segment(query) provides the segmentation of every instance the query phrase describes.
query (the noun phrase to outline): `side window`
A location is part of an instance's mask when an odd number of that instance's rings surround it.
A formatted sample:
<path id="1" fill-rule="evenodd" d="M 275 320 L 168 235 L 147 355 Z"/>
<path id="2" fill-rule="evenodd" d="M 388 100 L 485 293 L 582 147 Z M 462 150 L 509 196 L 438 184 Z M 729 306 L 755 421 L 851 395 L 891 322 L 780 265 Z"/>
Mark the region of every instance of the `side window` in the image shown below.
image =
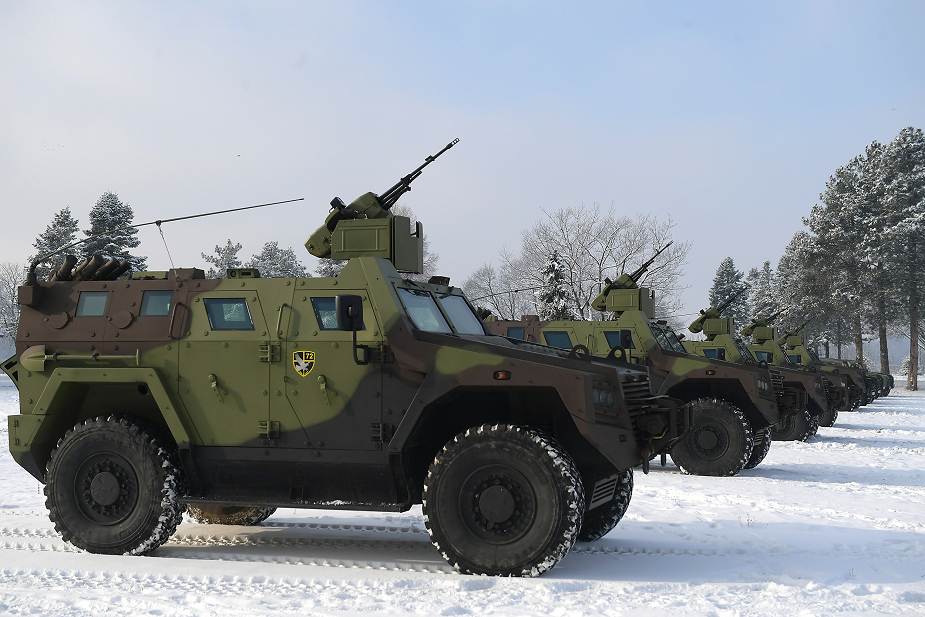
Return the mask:
<path id="1" fill-rule="evenodd" d="M 727 359 L 726 358 L 725 348 L 705 348 L 703 351 L 705 357 L 713 359 L 723 360 Z"/>
<path id="2" fill-rule="evenodd" d="M 800 355 L 788 355 L 788 359 L 793 363 L 796 364 L 802 364 L 802 359 Z"/>
<path id="3" fill-rule="evenodd" d="M 108 302 L 109 292 L 101 291 L 84 291 L 79 294 L 78 304 L 76 312 L 76 317 L 97 317 L 105 315 L 106 309 Z"/>
<path id="4" fill-rule="evenodd" d="M 563 331 L 545 331 L 543 335 L 547 345 L 564 349 L 572 349 L 572 344 L 570 338 L 567 332 Z"/>
<path id="5" fill-rule="evenodd" d="M 768 364 L 772 363 L 773 357 L 773 353 L 766 351 L 756 351 L 754 354 L 759 362 L 769 363 Z"/>
<path id="6" fill-rule="evenodd" d="M 253 330 L 254 326 L 245 299 L 241 298 L 205 298 L 204 302 L 211 329 L 213 330 L 232 331 L 236 330 L 240 331 Z"/>
<path id="7" fill-rule="evenodd" d="M 143 292 L 140 316 L 166 316 L 170 314 L 173 292 L 168 290 L 148 290 Z"/>
<path id="8" fill-rule="evenodd" d="M 611 349 L 617 347 L 627 349 L 633 349 L 632 331 L 624 329 L 625 330 L 613 331 L 605 331 L 604 334 L 608 344 Z"/>
<path id="9" fill-rule="evenodd" d="M 336 301 L 334 297 L 312 297 L 311 301 L 315 316 L 320 329 L 323 330 L 337 330 L 337 318 L 335 305 Z"/>
<path id="10" fill-rule="evenodd" d="M 508 327 L 506 337 L 523 340 L 525 339 L 525 331 L 524 327 Z"/>

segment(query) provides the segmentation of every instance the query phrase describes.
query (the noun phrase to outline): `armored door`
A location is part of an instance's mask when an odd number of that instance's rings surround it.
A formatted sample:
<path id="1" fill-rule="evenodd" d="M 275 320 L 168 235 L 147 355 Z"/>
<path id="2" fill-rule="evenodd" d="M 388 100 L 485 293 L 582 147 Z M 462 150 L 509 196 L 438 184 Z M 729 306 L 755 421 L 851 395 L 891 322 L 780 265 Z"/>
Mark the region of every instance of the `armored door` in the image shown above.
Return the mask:
<path id="1" fill-rule="evenodd" d="M 382 420 L 382 337 L 377 318 L 370 304 L 366 290 L 335 290 L 299 290 L 293 299 L 290 319 L 284 321 L 284 362 L 279 380 L 273 378 L 273 389 L 281 388 L 285 393 L 288 405 L 279 407 L 279 415 L 291 414 L 299 418 L 304 430 L 299 438 L 304 440 L 303 447 L 321 450 L 378 450 L 384 438 Z M 365 328 L 356 333 L 358 348 L 354 348 L 352 332 L 338 330 L 335 309 L 336 294 L 358 295 L 363 298 Z M 274 400 L 272 415 L 276 417 L 277 406 Z"/>
<path id="2" fill-rule="evenodd" d="M 281 351 L 271 345 L 266 319 L 256 285 L 249 283 L 248 287 L 230 291 L 212 291 L 196 296 L 190 304 L 190 324 L 188 336 L 179 341 L 179 393 L 205 446 L 265 446 L 267 442 L 269 403 L 269 370 L 271 363 Z"/>

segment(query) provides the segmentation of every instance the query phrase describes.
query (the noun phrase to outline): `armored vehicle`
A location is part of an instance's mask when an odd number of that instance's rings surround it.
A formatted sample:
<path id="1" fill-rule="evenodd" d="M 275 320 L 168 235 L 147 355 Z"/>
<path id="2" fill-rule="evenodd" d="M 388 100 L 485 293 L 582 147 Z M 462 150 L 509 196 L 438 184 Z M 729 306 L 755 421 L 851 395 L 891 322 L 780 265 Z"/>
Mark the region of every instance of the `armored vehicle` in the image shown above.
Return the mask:
<path id="1" fill-rule="evenodd" d="M 851 366 L 847 361 L 831 359 L 820 359 L 814 350 L 806 344 L 804 336 L 799 330 L 777 340 L 786 351 L 788 359 L 795 364 L 805 366 L 816 367 L 828 374 L 845 377 L 845 384 L 847 388 L 846 402 L 840 409 L 844 411 L 852 411 L 858 409 L 867 400 L 869 383 L 860 368 Z"/>
<path id="2" fill-rule="evenodd" d="M 549 345 L 612 358 L 620 357 L 649 368 L 653 391 L 685 401 L 692 411 L 692 429 L 676 442 L 668 444 L 656 454 L 669 454 L 683 471 L 693 474 L 718 476 L 735 475 L 744 468 L 754 468 L 764 459 L 771 445 L 770 427 L 780 422 L 774 384 L 766 366 L 745 365 L 694 355 L 687 352 L 676 334 L 665 321 L 654 319 L 654 293 L 636 283 L 655 257 L 631 274 L 624 273 L 615 281 L 609 281 L 592 304 L 594 310 L 611 313 L 614 319 L 603 321 L 541 321 L 535 317 L 518 321 L 488 321 L 489 330 L 512 337 L 544 342 Z"/>
<path id="3" fill-rule="evenodd" d="M 779 341 L 773 322 L 780 312 L 767 317 L 759 316 L 752 319 L 751 323 L 742 329 L 741 334 L 751 338 L 751 343 L 747 347 L 757 361 L 765 363 L 789 374 L 796 372 L 814 376 L 821 389 L 813 388 L 814 396 L 809 397 L 808 404 L 818 425 L 829 427 L 834 425 L 840 409 L 846 404 L 848 390 L 846 377 L 824 372 L 817 366 L 797 364 L 791 361 Z"/>
<path id="4" fill-rule="evenodd" d="M 771 436 L 774 441 L 805 441 L 816 434 L 823 414 L 828 414 L 831 407 L 821 377 L 817 373 L 790 366 L 758 361 L 740 337 L 733 333 L 733 322 L 731 318 L 721 316 L 722 312 L 736 297 L 732 297 L 721 305 L 701 310 L 699 317 L 688 326 L 689 331 L 696 334 L 703 333 L 705 340 L 683 340 L 685 349 L 698 355 L 750 365 L 764 364 L 770 371 L 782 417 L 781 422 L 771 427 Z"/>
<path id="5" fill-rule="evenodd" d="M 208 279 L 196 268 L 115 276 L 125 264 L 74 267 L 70 257 L 50 282 L 31 279 L 18 290 L 23 313 L 14 355 L 2 367 L 19 388 L 21 413 L 9 417 L 9 444 L 14 459 L 44 485 L 49 515 L 63 539 L 95 553 L 148 554 L 170 538 L 187 503 L 200 519 L 253 524 L 277 507 L 403 511 L 422 503 L 426 527 L 439 552 L 462 573 L 535 576 L 554 566 L 578 539 L 592 540 L 606 533 L 620 520 L 631 499 L 634 467 L 683 429 L 683 411 L 672 399 L 650 396 L 646 370 L 486 334 L 468 299 L 443 276 L 419 283 L 404 274 L 422 272 L 423 227 L 389 211 L 424 165 L 383 194 L 365 193 L 348 205 L 336 198 L 324 224 L 308 240 L 307 249 L 317 257 L 349 260 L 337 278 L 261 278 L 254 269 L 232 269 L 221 279 Z"/>

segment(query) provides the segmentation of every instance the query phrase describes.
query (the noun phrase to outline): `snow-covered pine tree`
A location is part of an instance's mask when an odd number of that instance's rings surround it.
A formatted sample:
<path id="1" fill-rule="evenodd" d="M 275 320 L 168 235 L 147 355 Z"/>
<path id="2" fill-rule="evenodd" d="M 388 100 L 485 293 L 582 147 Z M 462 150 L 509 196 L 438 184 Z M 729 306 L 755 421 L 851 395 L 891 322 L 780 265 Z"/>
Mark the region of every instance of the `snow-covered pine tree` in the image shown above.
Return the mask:
<path id="1" fill-rule="evenodd" d="M 900 364 L 898 371 L 898 374 L 901 376 L 908 377 L 910 365 L 910 358 L 907 356 Z"/>
<path id="2" fill-rule="evenodd" d="M 909 361 L 910 365 L 907 377 L 907 389 L 918 390 L 918 374 L 922 369 L 919 362 L 919 340 L 922 306 L 925 295 L 925 135 L 921 129 L 909 127 L 903 129 L 884 149 L 882 155 L 882 191 L 884 206 L 878 226 L 882 231 L 884 245 L 895 258 L 895 285 L 900 292 L 896 298 L 902 302 L 908 320 L 910 340 Z"/>
<path id="3" fill-rule="evenodd" d="M 341 260 L 322 258 L 319 261 L 315 269 L 315 275 L 319 277 L 337 277 L 346 264 L 346 260 Z"/>
<path id="4" fill-rule="evenodd" d="M 134 214 L 131 205 L 123 203 L 115 193 L 105 191 L 90 211 L 90 229 L 83 231 L 87 236 L 92 238 L 82 245 L 85 256 L 99 254 L 105 257 L 116 258 L 130 261 L 133 270 L 145 270 L 147 258 L 132 254 L 131 250 L 139 247 L 138 230 L 126 228 L 133 223 Z"/>
<path id="5" fill-rule="evenodd" d="M 37 257 L 50 253 L 75 241 L 80 230 L 78 220 L 74 218 L 69 207 L 65 207 L 55 213 L 51 221 L 42 233 L 38 235 L 33 244 L 34 252 L 29 258 L 30 263 Z M 46 280 L 56 268 L 62 259 L 62 255 L 58 255 L 40 263 L 36 269 L 39 280 Z M 74 252 L 79 251 L 79 247 L 74 247 Z"/>
<path id="6" fill-rule="evenodd" d="M 709 306 L 716 306 L 724 302 L 736 293 L 740 292 L 743 285 L 744 274 L 736 268 L 732 257 L 726 257 L 720 264 L 714 277 L 713 284 L 709 292 Z M 737 329 L 748 323 L 748 294 L 742 294 L 732 302 L 724 312 L 724 316 L 733 318 L 734 325 Z"/>
<path id="7" fill-rule="evenodd" d="M 749 285 L 748 303 L 751 316 L 767 316 L 777 311 L 780 307 L 779 299 L 774 288 L 774 274 L 771 267 L 770 261 L 765 261 L 761 268 L 751 268 L 744 281 Z"/>
<path id="8" fill-rule="evenodd" d="M 305 277 L 309 276 L 304 265 L 300 262 L 292 248 L 280 248 L 277 241 L 266 242 L 259 253 L 255 254 L 248 263 L 248 267 L 257 268 L 260 272 L 261 276 L 270 278 L 277 277 Z"/>
<path id="9" fill-rule="evenodd" d="M 571 310 L 566 287 L 566 270 L 557 251 L 553 251 L 548 257 L 541 273 L 543 285 L 538 294 L 537 301 L 540 318 L 544 320 L 555 320 L 574 319 L 574 315 Z"/>
<path id="10" fill-rule="evenodd" d="M 238 255 L 242 247 L 242 243 L 233 243 L 231 239 L 227 239 L 225 245 L 216 245 L 211 256 L 201 252 L 201 257 L 209 266 L 206 276 L 209 278 L 219 278 L 224 277 L 228 269 L 241 267 L 242 263 Z"/>

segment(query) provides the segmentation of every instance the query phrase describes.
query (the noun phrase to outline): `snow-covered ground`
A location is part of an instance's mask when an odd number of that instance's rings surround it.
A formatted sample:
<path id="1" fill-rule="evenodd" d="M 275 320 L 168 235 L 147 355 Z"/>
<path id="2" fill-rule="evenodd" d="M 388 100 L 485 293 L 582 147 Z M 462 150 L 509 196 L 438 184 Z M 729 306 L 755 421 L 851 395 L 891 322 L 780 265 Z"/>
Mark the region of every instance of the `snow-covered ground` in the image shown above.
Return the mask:
<path id="1" fill-rule="evenodd" d="M 681 615 L 925 615 L 925 392 L 896 391 L 855 413 L 841 413 L 837 427 L 822 429 L 812 443 L 775 443 L 763 465 L 734 478 L 682 477 L 673 466 L 636 477 L 636 492 L 626 518 L 608 538 L 578 547 L 555 569 L 540 579 L 500 579 L 454 575 L 428 543 L 418 509 L 402 515 L 281 510 L 259 529 L 183 524 L 173 540 L 149 557 L 95 556 L 77 551 L 57 537 L 46 518 L 40 486 L 12 461 L 6 448 L 6 421 L 0 429 L 0 615 L 271 615 L 278 617 L 293 615 Z M 0 382 L 0 417 L 16 411 L 16 391 Z"/>

